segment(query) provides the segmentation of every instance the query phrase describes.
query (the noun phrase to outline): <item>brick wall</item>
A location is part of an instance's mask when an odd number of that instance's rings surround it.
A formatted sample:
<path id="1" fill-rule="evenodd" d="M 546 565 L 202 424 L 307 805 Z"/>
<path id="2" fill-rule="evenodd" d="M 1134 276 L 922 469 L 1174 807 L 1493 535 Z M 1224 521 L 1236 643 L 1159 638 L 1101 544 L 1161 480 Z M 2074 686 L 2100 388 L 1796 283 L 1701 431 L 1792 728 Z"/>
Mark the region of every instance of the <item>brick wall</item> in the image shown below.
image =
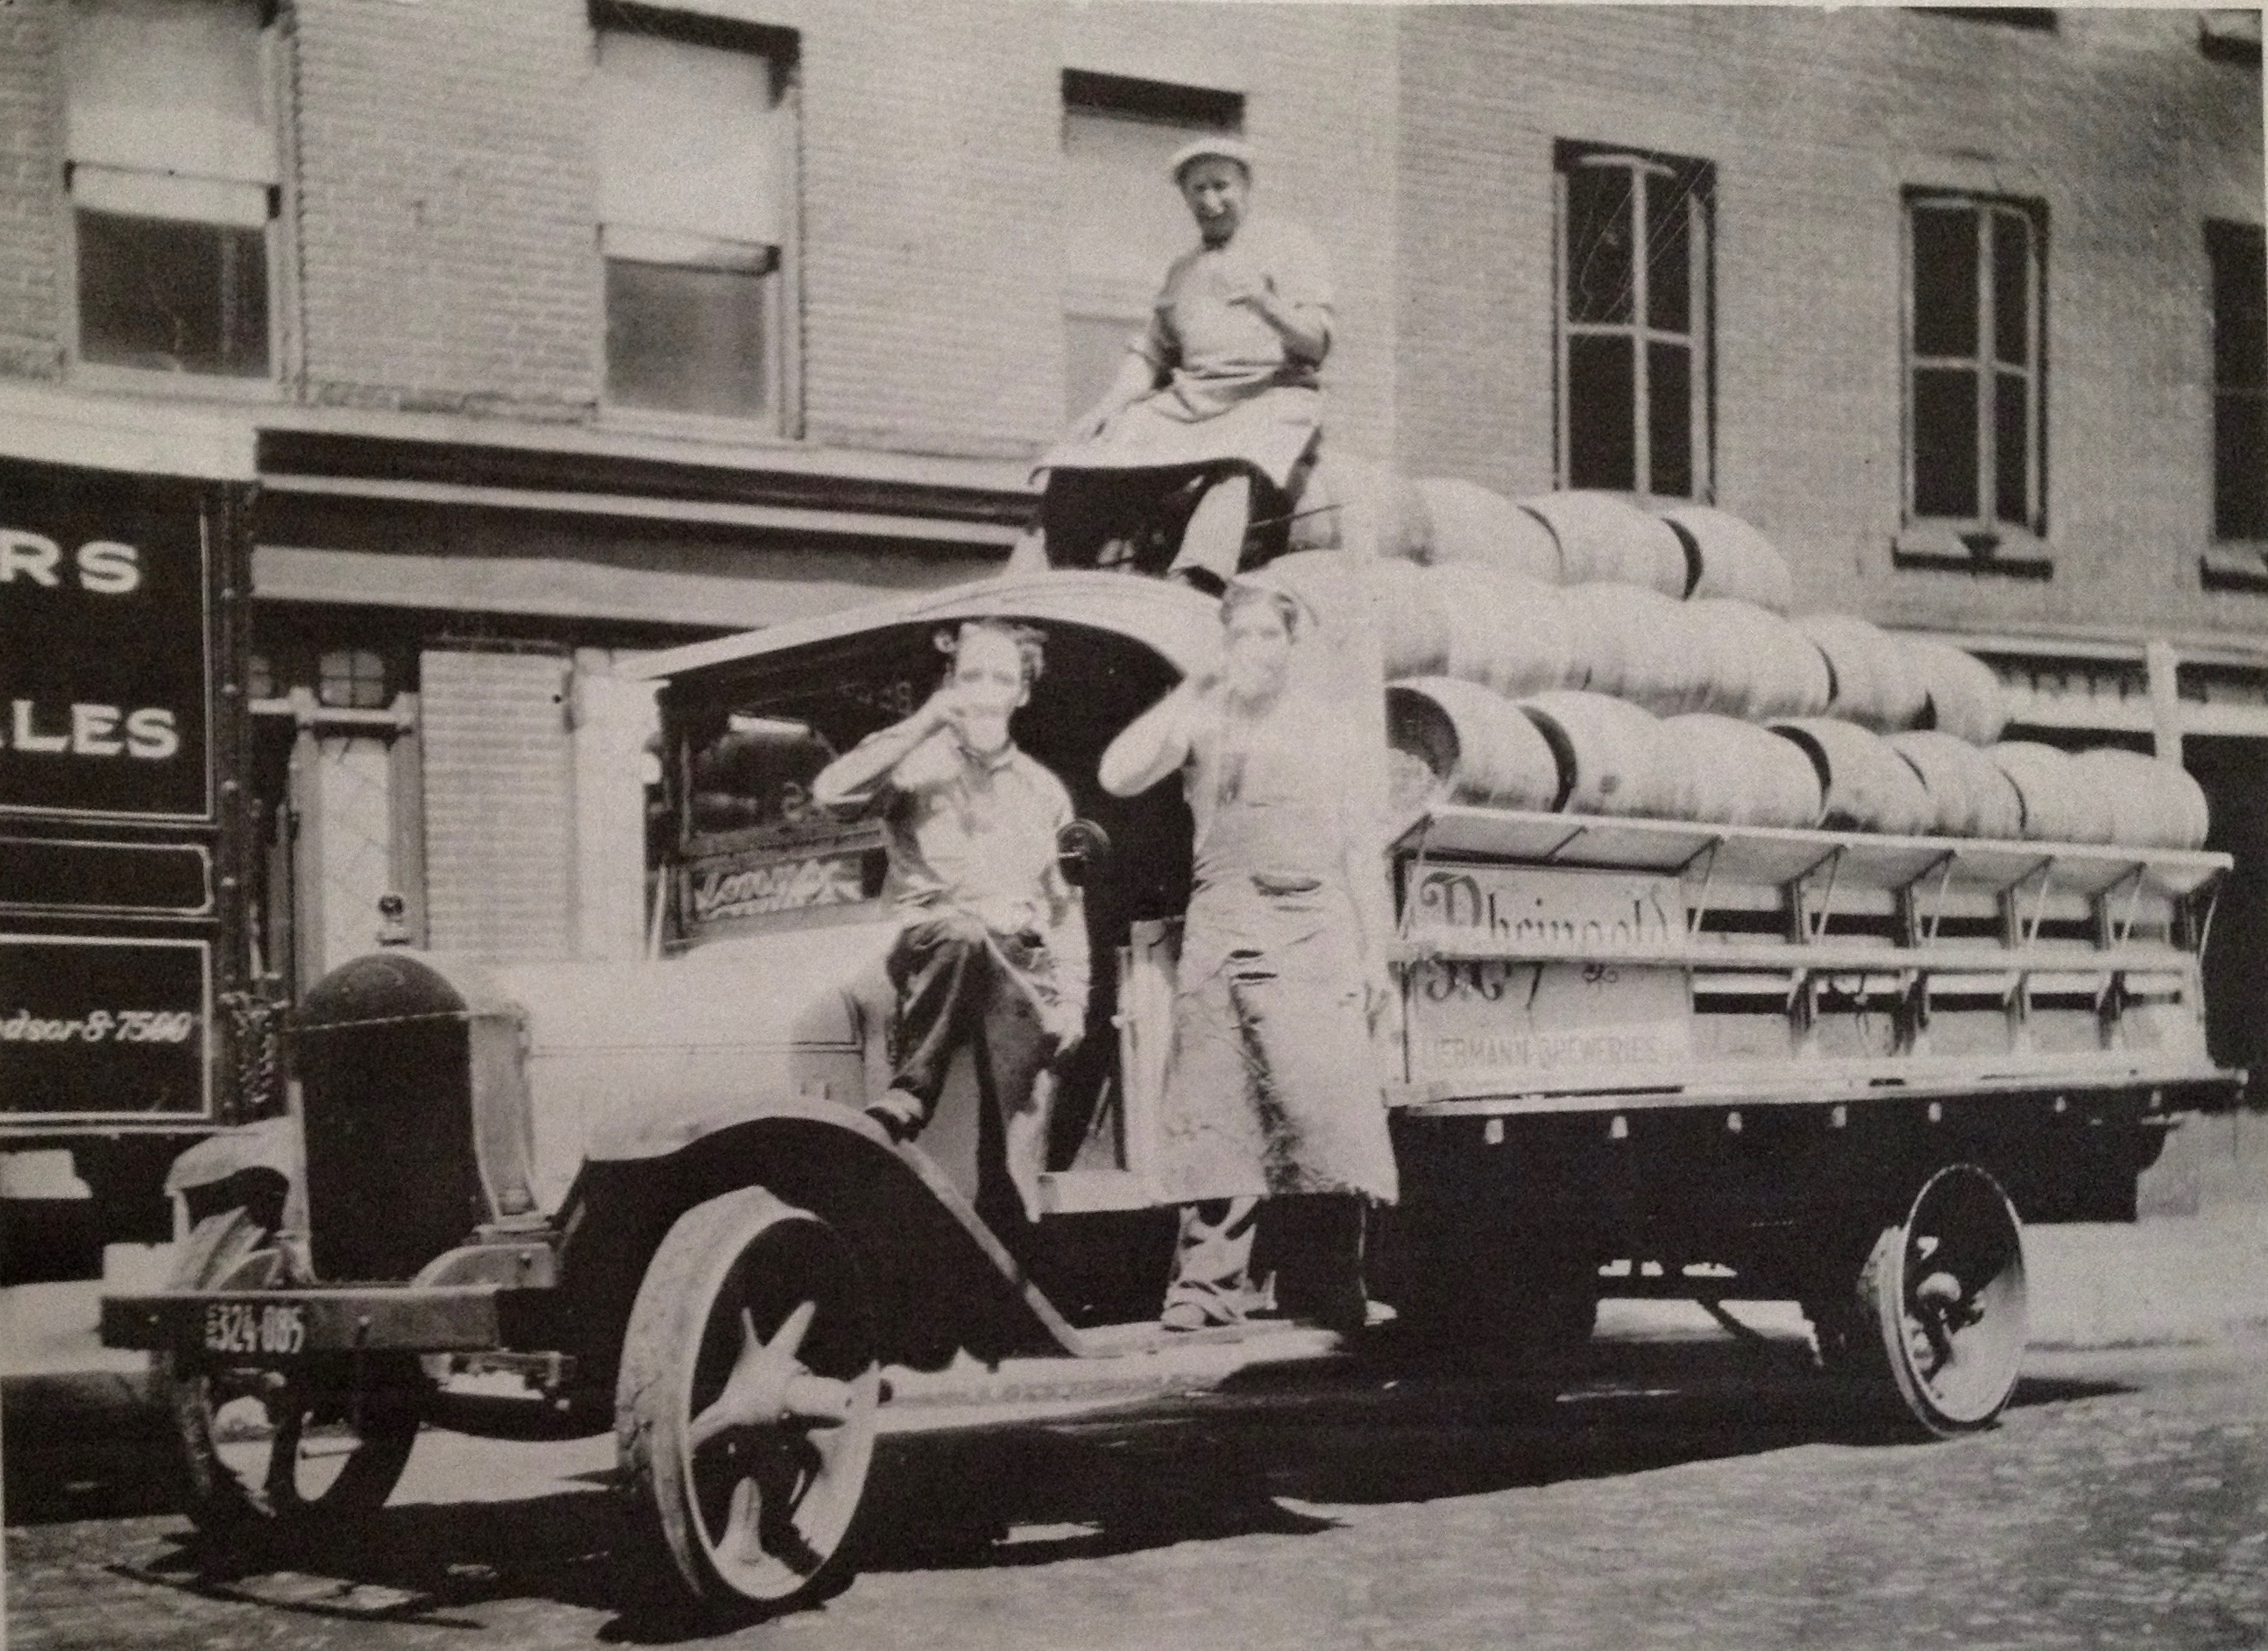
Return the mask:
<path id="1" fill-rule="evenodd" d="M 1340 421 L 1354 446 L 1381 450 L 1391 439 L 1395 56 L 1389 15 L 1326 7 L 1247 14 L 1236 8 L 981 4 L 961 0 L 908 8 L 875 0 L 695 0 L 688 8 L 797 30 L 800 41 L 802 411 L 805 435 L 828 444 L 975 455 L 1025 456 L 1057 435 L 1063 402 L 1057 233 L 1061 70 L 1067 63 L 1221 85 L 1247 93 L 1249 129 L 1266 149 L 1265 204 L 1310 222 L 1339 264 L 1343 343 L 1332 365 Z M 427 0 L 414 8 L 351 0 L 300 0 L 291 8 L 299 392 L 314 402 L 483 412 L 540 419 L 590 417 L 598 401 L 603 326 L 587 113 L 592 37 L 582 0 Z"/>
<path id="2" fill-rule="evenodd" d="M 306 395 L 317 402 L 510 414 L 535 419 L 579 416 L 594 404 L 600 332 L 594 175 L 587 155 L 585 86 L 592 62 L 583 0 L 423 0 L 413 7 L 356 0 L 293 0 L 298 280 Z"/>
<path id="3" fill-rule="evenodd" d="M 569 660 L 555 654 L 431 651 L 421 656 L 421 697 L 428 911 L 431 947 L 491 956 L 565 955 L 572 951 L 576 929 L 571 745 L 566 703 Z"/>
<path id="4" fill-rule="evenodd" d="M 815 440 L 931 452 L 1022 456 L 1058 434 L 1063 409 L 1058 225 L 1061 69 L 1072 66 L 1243 92 L 1248 131 L 1263 149 L 1261 204 L 1307 222 L 1338 266 L 1343 343 L 1330 365 L 1337 419 L 1355 446 L 1382 452 L 1391 437 L 1394 54 L 1391 17 L 1356 8 L 1002 4 L 959 0 L 909 8 L 873 0 L 780 0 L 763 18 L 801 33 L 805 433 Z"/>
<path id="5" fill-rule="evenodd" d="M 1405 20 L 1401 233 L 1411 262 L 1400 290 L 1400 446 L 1407 465 L 1532 491 L 1553 480 L 1551 153 L 1555 138 L 1601 140 L 1697 157 L 1717 165 L 1718 500 L 1761 524 L 1792 555 L 1803 605 L 1857 608 L 1891 621 L 2044 626 L 2262 626 L 2262 598 L 2207 596 L 2197 567 L 2209 536 L 2209 381 L 2203 218 L 2261 219 L 2260 77 L 2198 54 L 2192 13 L 2066 11 L 2053 34 L 1896 11 L 1554 8 L 1413 11 Z M 1892 568 L 1901 498 L 1901 188 L 1955 187 L 2040 198 L 2048 205 L 2049 517 L 2056 575 L 2045 586 Z"/>
<path id="6" fill-rule="evenodd" d="M 63 11 L 58 0 L 18 0 L 0 8 L 0 372 L 50 379 L 60 372 L 62 357 L 59 255 L 62 141 L 61 91 L 57 47 Z"/>

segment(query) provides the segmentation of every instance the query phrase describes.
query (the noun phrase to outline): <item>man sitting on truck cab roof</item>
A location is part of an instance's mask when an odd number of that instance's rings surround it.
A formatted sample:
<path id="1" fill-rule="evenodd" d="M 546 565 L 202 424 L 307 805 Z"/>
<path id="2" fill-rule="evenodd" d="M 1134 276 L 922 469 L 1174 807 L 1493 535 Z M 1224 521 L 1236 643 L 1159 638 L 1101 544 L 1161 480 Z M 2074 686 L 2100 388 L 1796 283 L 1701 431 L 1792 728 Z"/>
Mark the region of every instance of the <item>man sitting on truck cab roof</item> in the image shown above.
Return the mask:
<path id="1" fill-rule="evenodd" d="M 1313 463 L 1323 404 L 1316 376 L 1332 343 L 1333 286 L 1325 256 L 1306 231 L 1286 220 L 1248 213 L 1255 153 L 1241 137 L 1211 133 L 1184 145 L 1169 160 L 1170 173 L 1195 221 L 1201 241 L 1170 266 L 1146 328 L 1129 339 L 1116 377 L 1040 466 L 1049 475 L 1042 510 L 1048 563 L 1053 566 L 1094 566 L 1104 546 L 1130 520 L 1160 512 L 1184 487 L 1201 489 L 1168 571 L 1215 595 L 1239 570 L 1281 552 L 1282 543 L 1247 546 L 1259 523 L 1281 542 L 1300 475 Z"/>
<path id="2" fill-rule="evenodd" d="M 813 778 L 814 801 L 837 809 L 881 801 L 902 925 L 886 963 L 900 1006 L 892 1086 L 865 1109 L 896 1141 L 912 1139 L 931 1119 L 954 1050 L 974 1039 L 982 1086 L 1002 1113 L 1009 1177 L 1031 1220 L 1047 1145 L 1045 1072 L 1079 1042 L 1086 1017 L 1090 960 L 1081 898 L 1058 869 L 1056 834 L 1074 817 L 1068 792 L 1055 775 L 1012 743 L 1008 722 L 1043 667 L 1043 638 L 1035 629 L 997 621 L 968 621 L 937 638 L 952 662 L 945 682 L 915 714 L 871 735 Z"/>

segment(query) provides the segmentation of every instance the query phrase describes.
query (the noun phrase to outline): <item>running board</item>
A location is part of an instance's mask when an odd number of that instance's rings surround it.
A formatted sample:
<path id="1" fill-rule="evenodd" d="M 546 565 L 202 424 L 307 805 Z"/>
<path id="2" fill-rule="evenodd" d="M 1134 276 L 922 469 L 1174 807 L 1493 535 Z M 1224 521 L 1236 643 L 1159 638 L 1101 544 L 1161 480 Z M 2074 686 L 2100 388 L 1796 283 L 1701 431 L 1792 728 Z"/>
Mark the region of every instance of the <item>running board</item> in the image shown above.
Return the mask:
<path id="1" fill-rule="evenodd" d="M 1000 1425 L 1151 1404 L 1165 1398 L 1203 1394 L 1256 1367 L 1318 1364 L 1345 1356 L 1347 1340 L 1334 1331 L 1295 1324 L 1244 1325 L 1189 1332 L 1165 1331 L 1152 1320 L 1071 1331 L 1081 1344 L 1068 1356 L 1017 1356 L 990 1365 L 963 1353 L 941 1371 L 927 1372 L 892 1365 L 884 1375 L 890 1398 L 880 1412 L 884 1431 L 909 1432 Z"/>

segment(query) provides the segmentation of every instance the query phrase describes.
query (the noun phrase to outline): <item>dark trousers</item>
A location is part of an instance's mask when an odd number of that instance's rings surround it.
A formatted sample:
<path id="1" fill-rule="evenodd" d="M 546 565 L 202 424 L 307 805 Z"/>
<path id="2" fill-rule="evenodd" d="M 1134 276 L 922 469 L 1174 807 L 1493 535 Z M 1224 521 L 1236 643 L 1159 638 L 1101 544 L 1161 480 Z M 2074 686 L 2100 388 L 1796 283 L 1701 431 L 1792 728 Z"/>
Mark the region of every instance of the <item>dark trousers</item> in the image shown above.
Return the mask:
<path id="1" fill-rule="evenodd" d="M 1129 542 L 1135 571 L 1155 575 L 1180 564 L 1177 553 L 1191 513 L 1208 487 L 1233 475 L 1249 475 L 1252 483 L 1241 548 L 1231 556 L 1200 564 L 1221 581 L 1279 556 L 1288 542 L 1288 501 L 1265 477 L 1230 464 L 1196 469 L 1055 470 L 1049 476 L 1041 512 L 1049 565 L 1058 568 L 1094 568 L 1112 539 Z"/>
<path id="2" fill-rule="evenodd" d="M 957 912 L 908 923 L 891 950 L 886 968 L 900 1000 L 896 1063 L 891 1089 L 918 1105 L 903 1120 L 917 1129 L 932 1115 L 952 1056 L 964 1043 L 975 1044 L 981 1083 L 1005 1111 L 1016 1109 L 1047 1063 L 1049 1041 L 1029 994 L 1002 964 L 1003 957 L 1020 969 L 1044 967 L 1045 948 L 1036 937 L 990 937 L 979 923 Z"/>
<path id="3" fill-rule="evenodd" d="M 1366 1201 L 1350 1193 L 1215 1199 L 1182 1206 L 1173 1273 L 1165 1302 L 1193 1302 L 1211 1323 L 1230 1323 L 1271 1301 L 1282 1315 L 1350 1333 L 1363 1327 L 1367 1308 L 1363 1265 Z"/>
<path id="4" fill-rule="evenodd" d="M 886 964 L 899 1000 L 897 1057 L 891 1090 L 869 1109 L 888 1113 L 901 1139 L 917 1135 L 932 1117 L 952 1057 L 965 1043 L 972 1046 L 983 1111 L 979 1120 L 978 1214 L 1005 1239 L 1012 1239 L 1036 1217 L 1039 1176 L 1046 1168 L 1048 1124 L 1054 1081 L 1047 1071 L 1056 1050 L 1030 994 L 1049 965 L 1048 951 L 1036 936 L 995 936 L 966 915 L 951 912 L 910 923 L 901 932 Z"/>

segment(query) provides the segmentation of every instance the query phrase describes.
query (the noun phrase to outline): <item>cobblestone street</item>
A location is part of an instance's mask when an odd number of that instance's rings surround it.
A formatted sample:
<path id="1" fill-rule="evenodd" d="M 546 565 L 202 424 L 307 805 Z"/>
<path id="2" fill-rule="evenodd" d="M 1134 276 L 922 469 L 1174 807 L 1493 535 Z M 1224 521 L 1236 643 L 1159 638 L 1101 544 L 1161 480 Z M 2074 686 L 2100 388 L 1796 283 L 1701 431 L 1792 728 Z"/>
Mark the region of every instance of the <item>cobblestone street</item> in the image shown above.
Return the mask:
<path id="1" fill-rule="evenodd" d="M 2034 1356 L 2014 1406 L 1993 1434 L 1933 1447 L 1857 1441 L 1802 1375 L 1803 1345 L 1780 1332 L 1759 1350 L 1699 1333 L 1595 1346 L 1592 1367 L 1558 1389 L 1352 1376 L 1302 1400 L 1228 1401 L 1139 1433 L 1030 1432 L 917 1447 L 900 1461 L 894 1521 L 850 1589 L 822 1608 L 715 1637 L 713 1643 L 866 1651 L 956 1647 L 1619 1647 L 2251 1646 L 2268 1644 L 2268 1345 L 2248 1343 Z M 9 1642 L 19 1647 L 554 1646 L 616 1642 L 712 1642 L 703 1630 L 627 1605 L 611 1563 L 610 1440 L 558 1445 L 481 1442 L 428 1433 L 392 1506 L 345 1545 L 260 1559 L 199 1548 L 180 1519 L 147 1512 L 150 1487 L 122 1463 L 11 1463 Z M 76 1497 L 121 1511 L 77 1518 L 50 1472 L 76 1479 Z M 995 1508 L 976 1487 L 1010 1485 Z"/>

